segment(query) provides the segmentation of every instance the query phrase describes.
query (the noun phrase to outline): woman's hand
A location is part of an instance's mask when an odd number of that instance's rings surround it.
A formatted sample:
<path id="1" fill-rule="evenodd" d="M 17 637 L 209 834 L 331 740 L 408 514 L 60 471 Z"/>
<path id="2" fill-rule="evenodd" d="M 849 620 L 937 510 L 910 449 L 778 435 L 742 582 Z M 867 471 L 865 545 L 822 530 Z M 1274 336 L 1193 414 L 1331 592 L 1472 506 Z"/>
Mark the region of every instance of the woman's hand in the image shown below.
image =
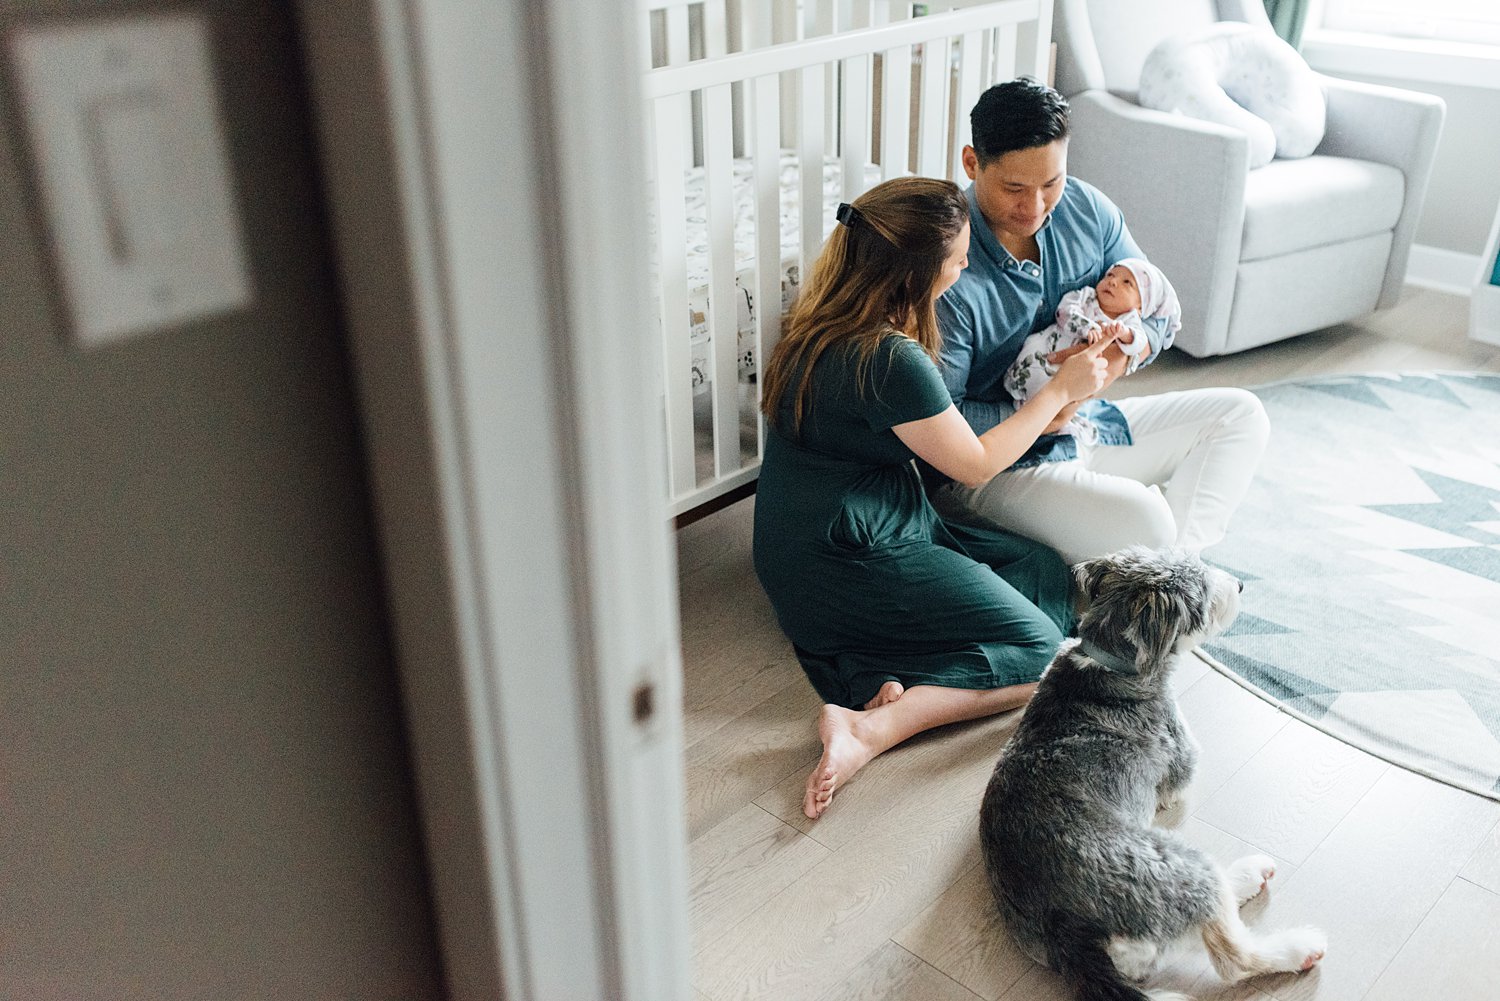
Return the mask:
<path id="1" fill-rule="evenodd" d="M 1104 349 L 1113 342 L 1118 333 L 1117 323 L 1105 328 L 1106 337 L 1098 342 L 1057 353 L 1066 356 L 1052 380 L 1065 394 L 1071 403 L 1084 400 L 1103 389 L 1111 381 L 1108 361 L 1103 355 Z"/>
<path id="2" fill-rule="evenodd" d="M 978 437 L 953 404 L 939 415 L 893 426 L 893 432 L 918 456 L 944 474 L 968 486 L 977 487 L 1019 459 L 1043 432 L 1054 431 L 1076 410 L 1076 403 L 1097 393 L 1111 380 L 1109 362 L 1104 353 L 1114 342 L 1113 333 L 1099 343 L 1068 349 L 1056 375 L 1012 415 Z"/>

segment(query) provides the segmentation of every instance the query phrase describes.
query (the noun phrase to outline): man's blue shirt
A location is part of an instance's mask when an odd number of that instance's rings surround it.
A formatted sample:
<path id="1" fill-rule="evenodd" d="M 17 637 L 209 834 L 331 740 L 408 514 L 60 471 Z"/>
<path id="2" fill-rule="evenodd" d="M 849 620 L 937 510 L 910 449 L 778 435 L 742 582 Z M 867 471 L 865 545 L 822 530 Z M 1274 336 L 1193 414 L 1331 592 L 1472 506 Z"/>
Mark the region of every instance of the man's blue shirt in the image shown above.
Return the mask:
<path id="1" fill-rule="evenodd" d="M 1028 335 L 1051 324 L 1063 294 L 1097 284 L 1109 267 L 1128 257 L 1144 257 L 1130 234 L 1119 209 L 1091 184 L 1068 176 L 1062 196 L 1036 235 L 1040 262 L 1017 261 L 999 241 L 983 217 L 971 185 L 968 191 L 971 231 L 968 267 L 935 305 L 943 340 L 941 354 L 944 380 L 955 404 L 978 435 L 1011 416 L 1017 407 L 1001 381 Z M 1079 412 L 1093 422 L 1101 444 L 1131 444 L 1130 430 L 1123 414 L 1113 404 L 1100 400 L 1086 402 Z M 1072 435 L 1043 435 L 1012 468 L 1076 458 L 1076 443 Z M 1163 321 L 1149 319 L 1145 324 L 1151 351 L 1147 362 L 1155 359 L 1163 348 Z"/>

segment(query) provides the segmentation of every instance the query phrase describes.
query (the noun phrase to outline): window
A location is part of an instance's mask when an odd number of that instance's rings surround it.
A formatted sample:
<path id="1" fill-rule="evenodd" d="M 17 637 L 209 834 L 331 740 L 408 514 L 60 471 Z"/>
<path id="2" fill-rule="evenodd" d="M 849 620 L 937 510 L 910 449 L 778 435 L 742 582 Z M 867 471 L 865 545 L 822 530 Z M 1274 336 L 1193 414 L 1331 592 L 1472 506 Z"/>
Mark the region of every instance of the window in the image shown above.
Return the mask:
<path id="1" fill-rule="evenodd" d="M 1423 0 L 1419 4 L 1408 0 L 1323 0 L 1321 26 L 1326 29 L 1398 36 L 1402 37 L 1500 45 L 1500 4 L 1493 0 Z"/>

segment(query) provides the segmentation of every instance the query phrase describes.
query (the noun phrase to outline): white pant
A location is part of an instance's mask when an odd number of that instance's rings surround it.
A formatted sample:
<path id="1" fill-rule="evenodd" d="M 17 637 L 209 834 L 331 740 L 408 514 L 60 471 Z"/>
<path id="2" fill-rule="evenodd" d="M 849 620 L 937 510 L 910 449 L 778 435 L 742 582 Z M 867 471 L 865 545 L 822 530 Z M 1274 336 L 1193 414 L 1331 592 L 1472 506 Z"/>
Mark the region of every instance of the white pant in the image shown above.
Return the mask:
<path id="1" fill-rule="evenodd" d="M 1117 446 L 1079 442 L 1079 459 L 1004 471 L 977 489 L 953 483 L 938 490 L 934 503 L 949 518 L 990 522 L 1055 548 L 1070 564 L 1104 555 L 1135 543 L 1153 547 L 1174 546 L 1199 551 L 1222 539 L 1233 512 L 1241 502 L 1256 471 L 1268 437 L 1269 423 L 1259 399 L 1245 389 L 1207 388 L 1113 401 L 1128 419 L 1133 445 Z"/>

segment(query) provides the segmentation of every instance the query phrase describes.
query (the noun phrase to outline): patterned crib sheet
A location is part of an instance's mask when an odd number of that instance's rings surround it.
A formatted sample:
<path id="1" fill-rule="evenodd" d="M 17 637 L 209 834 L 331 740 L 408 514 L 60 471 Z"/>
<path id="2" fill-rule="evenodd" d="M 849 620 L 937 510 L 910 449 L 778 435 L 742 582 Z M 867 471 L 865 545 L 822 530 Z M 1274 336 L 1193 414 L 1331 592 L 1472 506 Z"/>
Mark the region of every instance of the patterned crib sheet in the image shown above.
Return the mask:
<path id="1" fill-rule="evenodd" d="M 706 392 L 711 376 L 709 310 L 709 236 L 706 215 L 706 193 L 703 167 L 689 169 L 686 176 L 686 198 L 687 268 L 694 393 Z M 738 371 L 741 382 L 754 381 L 757 365 L 754 348 L 757 311 L 755 283 L 755 244 L 753 162 L 749 156 L 735 159 L 733 171 L 734 235 L 736 278 Z M 780 223 L 780 310 L 783 314 L 795 299 L 800 283 L 798 259 L 800 247 L 800 193 L 799 158 L 793 150 L 782 150 L 779 163 Z M 828 234 L 835 223 L 835 212 L 842 198 L 842 163 L 836 156 L 826 156 L 823 167 L 822 233 Z M 866 188 L 881 180 L 879 165 L 867 164 L 865 170 Z"/>

